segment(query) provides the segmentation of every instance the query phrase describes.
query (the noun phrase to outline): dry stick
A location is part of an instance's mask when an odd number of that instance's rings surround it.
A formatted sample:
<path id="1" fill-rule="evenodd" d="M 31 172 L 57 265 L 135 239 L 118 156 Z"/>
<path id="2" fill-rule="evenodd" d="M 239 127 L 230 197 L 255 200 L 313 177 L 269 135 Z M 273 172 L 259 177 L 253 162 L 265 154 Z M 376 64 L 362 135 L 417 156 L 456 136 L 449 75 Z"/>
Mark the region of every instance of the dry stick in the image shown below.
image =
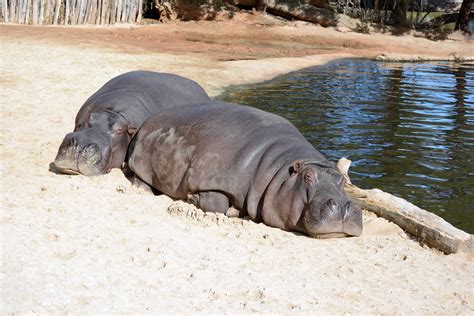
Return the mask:
<path id="1" fill-rule="evenodd" d="M 127 6 L 126 4 L 127 0 L 122 0 L 122 5 L 120 13 L 120 22 L 124 22 L 124 15 L 126 14 Z"/>
<path id="2" fill-rule="evenodd" d="M 21 23 L 20 20 L 21 22 L 23 11 L 23 1 L 26 1 L 24 0 L 18 0 L 16 8 L 16 14 L 15 12 L 16 17 L 16 21 L 17 23 Z"/>
<path id="3" fill-rule="evenodd" d="M 102 2 L 101 0 L 97 0 L 96 4 L 95 19 L 95 24 L 100 24 L 101 20 L 101 2 Z"/>
<path id="4" fill-rule="evenodd" d="M 128 11 L 128 0 L 124 0 L 123 3 L 123 7 L 122 11 L 121 22 L 126 22 L 126 18 Z"/>
<path id="5" fill-rule="evenodd" d="M 39 13 L 38 22 L 40 25 L 43 24 L 44 13 L 45 1 L 46 0 L 40 0 L 39 9 Z"/>
<path id="6" fill-rule="evenodd" d="M 84 7 L 85 9 L 84 1 L 87 1 L 85 0 L 79 0 L 79 3 L 78 12 L 76 24 L 82 24 L 82 22 L 84 14 Z"/>
<path id="7" fill-rule="evenodd" d="M 46 5 L 45 1 L 45 0 L 40 0 L 40 4 L 39 19 L 38 23 L 41 24 L 43 24 L 44 17 L 45 5 Z M 46 1 L 46 2 L 50 2 L 48 1 Z"/>
<path id="8" fill-rule="evenodd" d="M 92 3 L 91 9 L 91 13 L 89 19 L 89 23 L 91 24 L 95 24 L 97 12 L 97 6 L 98 0 L 93 0 Z"/>
<path id="9" fill-rule="evenodd" d="M 137 23 L 141 23 L 142 15 L 142 0 L 138 0 L 138 9 L 137 20 L 136 18 Z"/>
<path id="10" fill-rule="evenodd" d="M 69 21 L 70 4 L 70 0 L 65 0 L 66 4 L 64 20 L 64 25 L 67 25 Z"/>
<path id="11" fill-rule="evenodd" d="M 2 13 L 4 20 L 4 22 L 8 23 L 9 22 L 8 7 L 7 0 L 3 0 L 2 3 Z"/>
<path id="12" fill-rule="evenodd" d="M 100 10 L 100 17 L 99 24 L 101 24 L 101 25 L 105 23 L 105 16 L 107 8 L 105 4 L 105 0 L 99 0 Z"/>
<path id="13" fill-rule="evenodd" d="M 77 0 L 72 0 L 71 5 L 71 9 L 70 24 L 72 25 L 76 24 L 76 19 L 77 13 L 76 15 L 77 5 Z"/>
<path id="14" fill-rule="evenodd" d="M 16 0 L 11 0 L 10 5 L 10 16 L 11 22 L 14 22 L 15 16 L 16 4 Z"/>
<path id="15" fill-rule="evenodd" d="M 108 0 L 111 2 L 111 6 L 110 7 L 107 11 L 108 16 L 110 13 L 110 17 L 109 20 L 108 18 L 106 23 L 114 24 L 115 23 L 116 9 L 117 6 L 116 5 L 117 0 Z"/>
<path id="16" fill-rule="evenodd" d="M 128 21 L 129 23 L 133 23 L 135 22 L 134 15 L 135 17 L 136 5 L 136 0 L 132 0 L 131 3 L 131 7 L 128 17 Z"/>
<path id="17" fill-rule="evenodd" d="M 30 13 L 31 7 L 31 0 L 28 0 L 27 2 L 26 13 L 25 20 L 25 24 L 28 24 L 29 22 Z"/>
<path id="18" fill-rule="evenodd" d="M 28 0 L 17 0 L 19 1 L 18 6 L 18 12 L 17 16 L 18 18 L 17 22 L 19 23 L 23 23 L 24 19 L 24 15 L 25 15 L 24 11 L 26 10 L 26 1 Z"/>
<path id="19" fill-rule="evenodd" d="M 56 4 L 54 18 L 54 22 L 52 22 L 56 25 L 58 24 L 60 9 L 62 0 L 56 0 Z"/>
<path id="20" fill-rule="evenodd" d="M 83 15 L 82 24 L 88 24 L 88 19 L 90 14 L 91 6 L 93 0 L 85 0 L 84 14 Z"/>
<path id="21" fill-rule="evenodd" d="M 122 0 L 118 0 L 117 9 L 117 14 L 115 20 L 116 22 L 120 22 L 121 13 L 122 9 Z"/>
<path id="22" fill-rule="evenodd" d="M 51 8 L 53 7 L 51 1 L 52 0 L 43 0 L 41 1 L 45 1 L 43 11 L 43 19 L 42 23 L 48 24 L 52 24 L 52 20 L 51 17 L 54 17 L 54 9 Z"/>
<path id="23" fill-rule="evenodd" d="M 32 24 L 37 24 L 38 18 L 38 7 L 39 1 L 37 0 L 33 0 L 32 17 Z"/>
<path id="24" fill-rule="evenodd" d="M 88 11 L 86 12 L 88 12 L 86 20 L 87 25 L 88 24 L 94 24 L 92 23 L 95 19 L 93 18 L 95 18 L 96 0 L 89 0 Z"/>
<path id="25" fill-rule="evenodd" d="M 113 17 L 111 13 L 113 12 L 113 0 L 104 0 L 106 4 L 105 17 L 104 24 L 111 24 L 112 22 Z"/>
<path id="26" fill-rule="evenodd" d="M 76 25 L 79 24 L 80 10 L 81 12 L 82 6 L 82 1 L 84 0 L 77 0 L 76 2 L 75 11 L 74 22 Z"/>

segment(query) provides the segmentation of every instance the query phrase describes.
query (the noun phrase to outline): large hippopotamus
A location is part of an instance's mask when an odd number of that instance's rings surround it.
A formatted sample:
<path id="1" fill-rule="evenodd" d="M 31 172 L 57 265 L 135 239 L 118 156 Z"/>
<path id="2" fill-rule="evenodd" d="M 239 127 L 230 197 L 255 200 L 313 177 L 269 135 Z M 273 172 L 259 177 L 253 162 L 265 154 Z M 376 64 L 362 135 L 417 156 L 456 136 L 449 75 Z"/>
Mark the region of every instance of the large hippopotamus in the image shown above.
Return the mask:
<path id="1" fill-rule="evenodd" d="M 119 168 L 124 161 L 131 138 L 145 120 L 153 114 L 164 109 L 194 103 L 205 102 L 210 99 L 203 88 L 194 81 L 172 74 L 147 71 L 134 71 L 117 76 L 109 81 L 86 101 L 79 111 L 76 117 L 74 131 L 66 135 L 58 151 L 54 164 L 59 171 L 71 174 L 80 174 L 91 176 L 108 173 L 111 168 Z"/>
<path id="2" fill-rule="evenodd" d="M 359 236 L 362 231 L 362 215 L 360 206 L 350 201 L 343 190 L 345 179 L 337 170 L 335 164 L 329 161 L 310 144 L 289 121 L 279 116 L 250 107 L 221 102 L 211 102 L 162 111 L 145 122 L 130 145 L 129 166 L 139 180 L 176 199 L 187 200 L 205 211 L 243 216 L 248 215 L 252 220 L 285 230 L 302 232 L 314 237 L 321 238 L 349 236 Z"/>

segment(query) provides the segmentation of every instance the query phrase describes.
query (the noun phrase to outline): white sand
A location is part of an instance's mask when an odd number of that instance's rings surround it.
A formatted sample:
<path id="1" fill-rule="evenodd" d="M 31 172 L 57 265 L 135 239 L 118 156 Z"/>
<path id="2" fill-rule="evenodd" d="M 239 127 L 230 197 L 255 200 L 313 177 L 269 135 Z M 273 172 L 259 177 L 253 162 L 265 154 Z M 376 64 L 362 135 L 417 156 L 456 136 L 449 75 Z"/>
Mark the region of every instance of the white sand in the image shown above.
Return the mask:
<path id="1" fill-rule="evenodd" d="M 282 72 L 327 61 L 328 56 L 307 58 L 279 63 L 279 70 L 271 68 L 271 62 L 257 70 L 247 65 L 258 65 L 258 61 L 217 63 L 203 58 L 150 53 L 134 55 L 99 49 L 50 44 L 46 42 L 18 39 L 1 42 L 0 100 L 1 104 L 1 194 L 2 224 L 1 313 L 104 312 L 245 312 L 278 313 L 301 312 L 359 313 L 474 314 L 474 257 L 460 254 L 447 256 L 419 244 L 395 225 L 369 214 L 365 216 L 365 230 L 360 238 L 317 240 L 247 221 L 207 215 L 182 202 L 175 202 L 164 196 L 153 196 L 134 189 L 119 169 L 100 177 L 58 175 L 48 170 L 63 136 L 73 129 L 75 115 L 85 99 L 109 79 L 128 70 L 143 69 L 174 72 L 197 80 L 214 96 L 224 85 L 242 83 L 249 77 L 257 81 Z"/>

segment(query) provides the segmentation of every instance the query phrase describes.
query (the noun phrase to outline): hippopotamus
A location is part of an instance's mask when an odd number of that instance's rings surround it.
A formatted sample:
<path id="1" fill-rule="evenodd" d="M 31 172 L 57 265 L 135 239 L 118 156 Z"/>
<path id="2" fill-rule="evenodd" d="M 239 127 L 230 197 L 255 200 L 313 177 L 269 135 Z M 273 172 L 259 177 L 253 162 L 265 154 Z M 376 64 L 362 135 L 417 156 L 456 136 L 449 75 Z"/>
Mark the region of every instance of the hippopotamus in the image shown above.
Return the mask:
<path id="1" fill-rule="evenodd" d="M 76 117 L 74 131 L 66 135 L 58 151 L 54 164 L 59 171 L 70 174 L 82 174 L 88 176 L 93 176 L 107 173 L 113 168 L 120 168 L 125 159 L 128 146 L 134 134 L 145 120 L 153 114 L 164 109 L 177 107 L 188 104 L 209 101 L 209 97 L 202 87 L 194 81 L 174 74 L 145 71 L 133 71 L 117 76 L 109 81 L 89 98 L 80 109 Z"/>
<path id="2" fill-rule="evenodd" d="M 359 236 L 362 231 L 362 214 L 360 206 L 348 198 L 344 191 L 345 179 L 337 169 L 336 164 L 328 160 L 307 141 L 294 125 L 282 117 L 251 107 L 215 101 L 211 101 L 202 104 L 163 110 L 146 120 L 130 144 L 129 166 L 139 183 L 144 183 L 173 198 L 188 201 L 207 212 L 217 212 L 239 217 L 248 216 L 251 220 L 284 230 L 301 232 L 313 237 L 322 238 L 350 236 Z"/>

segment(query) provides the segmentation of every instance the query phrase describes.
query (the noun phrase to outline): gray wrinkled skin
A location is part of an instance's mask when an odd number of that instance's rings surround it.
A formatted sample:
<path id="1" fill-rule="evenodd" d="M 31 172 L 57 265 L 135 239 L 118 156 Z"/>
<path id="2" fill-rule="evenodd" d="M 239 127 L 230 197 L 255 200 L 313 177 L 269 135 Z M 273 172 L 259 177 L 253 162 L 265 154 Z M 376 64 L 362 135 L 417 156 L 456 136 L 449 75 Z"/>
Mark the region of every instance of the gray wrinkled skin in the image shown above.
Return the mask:
<path id="1" fill-rule="evenodd" d="M 129 166 L 139 179 L 173 198 L 187 200 L 206 211 L 230 214 L 238 210 L 240 216 L 247 215 L 253 220 L 286 230 L 299 231 L 318 238 L 358 236 L 362 233 L 362 215 L 360 207 L 351 202 L 343 191 L 344 179 L 335 166 L 317 151 L 298 131 L 290 122 L 278 116 L 253 108 L 221 102 L 212 102 L 162 111 L 145 122 L 131 144 Z"/>
<path id="2" fill-rule="evenodd" d="M 209 100 L 207 93 L 196 82 L 176 75 L 146 71 L 133 71 L 113 78 L 87 100 L 79 111 L 76 117 L 74 131 L 66 135 L 59 149 L 54 162 L 56 168 L 62 172 L 72 174 L 80 174 L 91 176 L 108 173 L 111 168 L 120 168 L 125 159 L 128 146 L 135 132 L 148 117 L 161 110 L 194 103 L 205 102 Z"/>

